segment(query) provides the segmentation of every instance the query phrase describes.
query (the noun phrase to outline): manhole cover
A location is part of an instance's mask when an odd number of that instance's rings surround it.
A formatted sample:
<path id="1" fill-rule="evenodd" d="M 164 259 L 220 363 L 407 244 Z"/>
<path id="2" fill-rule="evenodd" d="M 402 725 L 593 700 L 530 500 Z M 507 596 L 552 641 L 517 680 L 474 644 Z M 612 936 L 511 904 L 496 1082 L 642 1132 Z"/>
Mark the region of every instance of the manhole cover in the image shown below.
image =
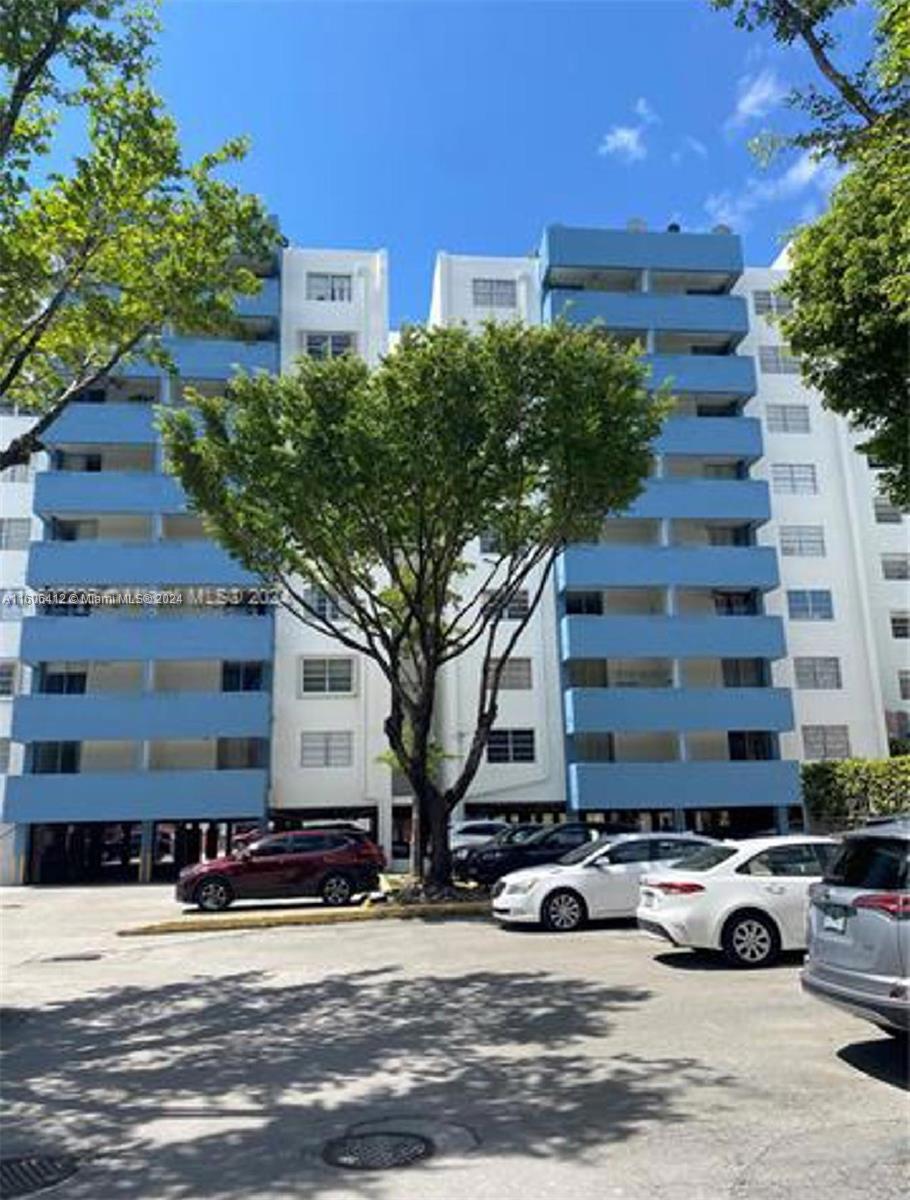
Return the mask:
<path id="1" fill-rule="evenodd" d="M 82 952 L 48 957 L 41 961 L 54 963 L 67 962 L 80 962 L 95 961 L 103 958 L 102 954 L 95 952 Z"/>
<path id="2" fill-rule="evenodd" d="M 69 1156 L 36 1156 L 32 1157 L 12 1157 L 0 1159 L 0 1200 L 8 1200 L 33 1194 L 54 1186 L 71 1176 L 78 1170 L 79 1164 L 76 1158 Z"/>
<path id="3" fill-rule="evenodd" d="M 430 1157 L 434 1152 L 434 1143 L 428 1138 L 414 1133 L 391 1132 L 350 1134 L 327 1141 L 323 1149 L 323 1159 L 330 1165 L 346 1169 L 378 1171 L 406 1167 Z"/>

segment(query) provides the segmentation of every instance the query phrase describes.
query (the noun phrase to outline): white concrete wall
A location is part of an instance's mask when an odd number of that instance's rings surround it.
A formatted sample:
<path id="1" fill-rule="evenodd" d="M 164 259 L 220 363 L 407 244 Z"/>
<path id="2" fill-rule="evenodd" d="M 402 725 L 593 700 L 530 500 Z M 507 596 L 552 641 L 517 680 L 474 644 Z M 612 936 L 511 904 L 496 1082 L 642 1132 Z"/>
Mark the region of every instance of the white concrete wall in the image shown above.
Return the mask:
<path id="1" fill-rule="evenodd" d="M 529 256 L 493 257 L 459 255 L 440 252 L 437 256 L 433 277 L 429 325 L 452 325 L 464 323 L 476 329 L 485 320 L 520 319 L 529 324 L 540 324 L 540 291 L 537 259 Z M 515 280 L 516 284 L 517 309 L 476 307 L 473 302 L 473 278 Z"/>

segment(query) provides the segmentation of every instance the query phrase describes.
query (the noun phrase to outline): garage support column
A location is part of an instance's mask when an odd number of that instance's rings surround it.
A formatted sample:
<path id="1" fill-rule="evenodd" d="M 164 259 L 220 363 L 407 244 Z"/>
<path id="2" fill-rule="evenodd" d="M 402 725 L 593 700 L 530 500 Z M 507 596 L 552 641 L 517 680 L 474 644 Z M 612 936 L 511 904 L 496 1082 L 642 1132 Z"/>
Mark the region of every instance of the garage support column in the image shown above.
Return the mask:
<path id="1" fill-rule="evenodd" d="M 147 821 L 142 823 L 141 830 L 139 873 L 139 883 L 149 883 L 152 879 L 152 871 L 154 859 L 154 822 Z"/>
<path id="2" fill-rule="evenodd" d="M 377 842 L 384 852 L 388 861 L 391 862 L 392 856 L 392 819 L 393 803 L 392 798 L 378 800 L 377 805 Z"/>
<path id="3" fill-rule="evenodd" d="M 790 832 L 789 813 L 787 806 L 777 806 L 775 809 L 775 820 L 778 833 L 782 835 L 786 835 Z"/>

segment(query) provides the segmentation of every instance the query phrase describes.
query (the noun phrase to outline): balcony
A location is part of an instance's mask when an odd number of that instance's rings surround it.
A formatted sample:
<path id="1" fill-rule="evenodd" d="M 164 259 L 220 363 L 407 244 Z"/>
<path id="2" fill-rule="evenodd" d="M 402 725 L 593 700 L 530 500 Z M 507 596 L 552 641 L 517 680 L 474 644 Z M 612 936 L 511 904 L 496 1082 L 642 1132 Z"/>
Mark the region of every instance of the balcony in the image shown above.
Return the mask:
<path id="1" fill-rule="evenodd" d="M 592 732 L 722 730 L 754 730 L 779 731 L 793 729 L 793 711 L 789 690 L 773 688 L 615 688 L 576 688 L 567 690 L 564 695 L 566 730 L 569 734 Z"/>
<path id="2" fill-rule="evenodd" d="M 718 456 L 742 459 L 749 462 L 758 460 L 763 454 L 761 425 L 757 419 L 744 417 L 672 417 L 667 419 L 653 445 L 655 451 L 662 454 L 701 456 Z"/>
<path id="3" fill-rule="evenodd" d="M 755 394 L 757 385 L 754 363 L 751 357 L 739 355 L 723 355 L 656 354 L 644 356 L 644 361 L 651 368 L 650 385 L 655 389 L 664 383 L 668 383 L 673 393 L 709 394 L 748 398 Z"/>
<path id="4" fill-rule="evenodd" d="M 718 519 L 764 523 L 770 519 L 770 498 L 767 484 L 761 480 L 650 479 L 637 499 L 622 516 L 641 519 L 658 518 Z"/>
<path id="5" fill-rule="evenodd" d="M 10 777 L 7 782 L 0 820 L 13 823 L 219 819 L 255 818 L 265 814 L 269 774 L 263 769 L 240 770 L 185 770 L 113 772 L 51 775 L 25 775 Z"/>
<path id="6" fill-rule="evenodd" d="M 131 471 L 78 472 L 73 471 L 41 472 L 35 479 L 34 510 L 40 514 L 118 514 L 181 513 L 187 510 L 186 496 L 175 478 L 163 473 Z"/>
<path id="7" fill-rule="evenodd" d="M 277 373 L 279 369 L 279 340 L 246 341 L 199 337 L 172 337 L 164 339 L 165 345 L 172 356 L 181 376 L 200 380 L 230 378 L 238 368 L 248 372 L 260 370 Z M 142 359 L 118 369 L 118 373 L 128 377 L 148 377 L 151 369 Z"/>
<path id="8" fill-rule="evenodd" d="M 146 402 L 131 402 L 94 404 L 75 402 L 68 405 L 43 436 L 44 443 L 50 448 L 61 445 L 85 445 L 100 446 L 117 444 L 132 445 L 145 445 L 157 442 L 155 415 L 156 405 Z"/>
<path id="9" fill-rule="evenodd" d="M 67 542 L 38 542 L 32 544 L 27 571 L 27 583 L 33 587 L 104 587 L 118 585 L 140 587 L 156 586 L 165 582 L 170 585 L 248 586 L 259 583 L 258 577 L 244 569 L 221 548 L 209 541 L 156 541 L 126 542 L 86 540 Z"/>
<path id="10" fill-rule="evenodd" d="M 738 341 L 748 332 L 748 314 L 744 299 L 738 296 L 724 295 L 680 295 L 645 292 L 614 293 L 591 290 L 554 288 L 545 295 L 543 302 L 543 317 L 546 324 L 560 317 L 576 325 L 601 324 L 611 331 L 637 330 L 674 331 L 696 334 L 720 333 Z"/>
<path id="11" fill-rule="evenodd" d="M 544 231 L 540 251 L 541 278 L 546 283 L 550 267 L 649 269 L 676 272 L 701 272 L 726 276 L 731 283 L 741 274 L 743 267 L 742 248 L 740 238 L 732 234 L 645 232 L 550 225 Z"/>
<path id="12" fill-rule="evenodd" d="M 259 279 L 261 286 L 259 292 L 252 296 L 237 296 L 234 309 L 239 317 L 276 317 L 280 314 L 281 294 L 280 277 L 273 275 Z"/>
<path id="13" fill-rule="evenodd" d="M 677 584 L 699 587 L 716 587 L 770 590 L 778 586 L 779 580 L 776 552 L 772 547 L 675 547 L 593 546 L 579 545 L 568 548 L 557 562 L 556 579 L 559 590 L 596 590 L 613 587 L 666 586 Z"/>
<path id="14" fill-rule="evenodd" d="M 28 663 L 89 660 L 118 661 L 228 659 L 254 661 L 270 659 L 272 654 L 273 624 L 271 617 L 230 615 L 213 608 L 207 616 L 142 616 L 133 618 L 94 614 L 87 617 L 30 617 L 22 622 L 21 658 Z"/>
<path id="15" fill-rule="evenodd" d="M 752 658 L 779 659 L 787 653 L 781 618 L 769 616 L 710 616 L 571 616 L 562 618 L 560 626 L 560 645 L 563 660 L 575 658 Z"/>
<path id="16" fill-rule="evenodd" d="M 265 692 L 232 693 L 160 692 L 156 693 L 99 693 L 76 695 L 37 694 L 17 697 L 13 705 L 12 737 L 19 742 L 143 739 L 269 736 L 269 694 Z"/>
<path id="17" fill-rule="evenodd" d="M 799 763 L 790 761 L 767 761 L 644 763 L 577 763 L 569 765 L 568 808 L 575 811 L 586 811 L 687 808 L 692 809 L 800 805 Z"/>

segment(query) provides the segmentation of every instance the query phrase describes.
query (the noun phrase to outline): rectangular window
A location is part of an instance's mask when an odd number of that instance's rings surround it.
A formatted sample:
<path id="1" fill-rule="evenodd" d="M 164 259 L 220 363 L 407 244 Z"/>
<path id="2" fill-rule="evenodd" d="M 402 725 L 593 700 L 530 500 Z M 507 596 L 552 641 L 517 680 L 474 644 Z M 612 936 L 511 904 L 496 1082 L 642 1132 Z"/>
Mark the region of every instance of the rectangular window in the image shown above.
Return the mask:
<path id="1" fill-rule="evenodd" d="M 896 639 L 906 639 L 910 638 L 910 612 L 892 612 L 890 615 L 890 620 L 892 636 Z"/>
<path id="2" fill-rule="evenodd" d="M 494 533 L 488 532 L 480 535 L 480 553 L 493 555 L 499 553 L 497 536 Z"/>
<path id="3" fill-rule="evenodd" d="M 527 614 L 530 606 L 529 593 L 525 588 L 514 593 L 510 599 L 505 605 L 502 612 L 502 619 L 509 620 L 522 620 Z M 487 605 L 497 604 L 498 598 L 495 592 L 489 591 L 484 593 L 484 600 Z"/>
<path id="4" fill-rule="evenodd" d="M 800 371 L 799 359 L 794 356 L 783 346 L 769 345 L 760 345 L 758 357 L 760 371 L 764 374 L 779 374 L 798 375 Z"/>
<path id="5" fill-rule="evenodd" d="M 792 312 L 792 303 L 789 297 L 778 291 L 766 290 L 753 290 L 752 295 L 755 314 L 760 316 L 773 315 L 784 315 Z"/>
<path id="6" fill-rule="evenodd" d="M 327 621 L 335 621 L 341 619 L 343 614 L 337 598 L 318 588 L 311 587 L 306 590 L 304 598 L 307 605 L 320 618 Z"/>
<path id="7" fill-rule="evenodd" d="M 350 657 L 304 657 L 301 661 L 300 689 L 302 694 L 322 694 L 351 695 L 354 690 L 354 659 Z"/>
<path id="8" fill-rule="evenodd" d="M 785 463 L 772 464 L 771 470 L 772 490 L 777 494 L 814 494 L 818 492 L 817 474 L 815 464 Z"/>
<path id="9" fill-rule="evenodd" d="M 10 739 L 3 736 L 0 740 L 0 775 L 8 775 L 10 758 Z"/>
<path id="10" fill-rule="evenodd" d="M 532 667 L 530 658 L 521 657 L 519 658 L 510 658 L 503 667 L 499 685 L 501 690 L 528 690 L 532 688 Z M 500 659 L 493 659 L 490 663 L 489 669 L 490 675 L 498 667 Z"/>
<path id="11" fill-rule="evenodd" d="M 491 731 L 487 746 L 487 763 L 530 763 L 535 761 L 535 734 L 533 729 L 500 729 Z"/>
<path id="12" fill-rule="evenodd" d="M 355 337 L 353 333 L 347 332 L 300 332 L 300 348 L 308 357 L 321 360 L 354 353 L 355 349 Z"/>
<path id="13" fill-rule="evenodd" d="M 848 727 L 844 725 L 803 725 L 802 731 L 804 754 L 807 759 L 818 760 L 845 759 L 850 757 L 850 744 Z"/>
<path id="14" fill-rule="evenodd" d="M 800 526 L 782 526 L 780 530 L 780 547 L 782 556 L 801 556 L 824 557 L 826 552 L 823 526 Z"/>
<path id="15" fill-rule="evenodd" d="M 883 524 L 900 524 L 904 515 L 899 508 L 890 502 L 887 498 L 878 496 L 874 500 L 874 510 L 875 522 Z"/>
<path id="16" fill-rule="evenodd" d="M 10 466 L 0 472 L 0 483 L 4 484 L 25 483 L 29 481 L 33 473 L 31 463 L 23 463 Z"/>
<path id="17" fill-rule="evenodd" d="M 222 692 L 250 692 L 263 690 L 263 663 L 259 661 L 227 661 L 222 663 Z"/>
<path id="18" fill-rule="evenodd" d="M 799 404 L 767 404 L 766 409 L 766 422 L 768 431 L 775 433 L 810 433 L 809 409 L 807 405 Z"/>
<path id="19" fill-rule="evenodd" d="M 15 660 L 5 660 L 0 662 L 0 697 L 8 697 L 14 695 L 16 689 L 17 665 Z"/>
<path id="20" fill-rule="evenodd" d="M 472 282 L 473 305 L 477 307 L 492 308 L 509 308 L 514 309 L 517 305 L 517 288 L 516 281 L 508 279 L 482 278 L 474 278 Z"/>
<path id="21" fill-rule="evenodd" d="M 337 768 L 350 767 L 353 763 L 353 733 L 349 731 L 322 731 L 301 733 L 301 768 Z"/>
<path id="22" fill-rule="evenodd" d="M 910 670 L 902 670 L 898 672 L 899 691 L 901 699 L 906 700 L 910 700 Z"/>
<path id="23" fill-rule="evenodd" d="M 833 620 L 833 609 L 832 596 L 830 590 L 787 590 L 788 611 L 790 619 L 797 620 Z"/>
<path id="24" fill-rule="evenodd" d="M 346 274 L 312 273 L 308 272 L 306 278 L 306 300 L 314 301 L 350 302 L 352 298 L 352 275 Z"/>
<path id="25" fill-rule="evenodd" d="M 30 539 L 31 522 L 29 518 L 5 518 L 0 520 L 0 550 L 18 551 L 27 549 Z"/>
<path id="26" fill-rule="evenodd" d="M 796 688 L 807 690 L 823 690 L 840 689 L 842 685 L 840 663 L 838 657 L 796 657 L 794 661 Z"/>
<path id="27" fill-rule="evenodd" d="M 881 561 L 884 580 L 901 581 L 910 579 L 910 554 L 887 554 L 882 556 Z"/>

